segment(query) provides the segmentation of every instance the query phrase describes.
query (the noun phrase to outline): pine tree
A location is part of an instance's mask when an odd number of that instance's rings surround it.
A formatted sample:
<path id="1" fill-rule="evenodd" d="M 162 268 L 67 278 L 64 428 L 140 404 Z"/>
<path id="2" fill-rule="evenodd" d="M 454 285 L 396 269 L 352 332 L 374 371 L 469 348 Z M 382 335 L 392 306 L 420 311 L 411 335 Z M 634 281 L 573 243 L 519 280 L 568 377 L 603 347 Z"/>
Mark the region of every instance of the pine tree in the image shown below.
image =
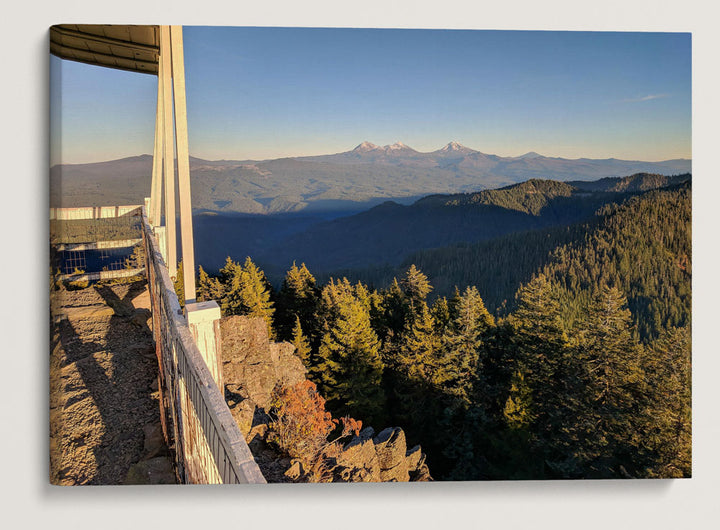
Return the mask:
<path id="1" fill-rule="evenodd" d="M 403 293 L 408 299 L 410 306 L 413 311 L 415 307 L 425 300 L 432 288 L 425 273 L 424 275 L 414 264 L 411 265 L 401 283 Z"/>
<path id="2" fill-rule="evenodd" d="M 531 393 L 524 379 L 522 372 L 516 371 L 513 376 L 509 393 L 503 412 L 507 424 L 512 430 L 525 429 L 529 426 L 531 418 L 530 410 L 531 408 Z"/>
<path id="3" fill-rule="evenodd" d="M 445 397 L 449 382 L 453 379 L 453 367 L 444 362 L 441 336 L 435 332 L 435 324 L 426 303 L 421 300 L 415 308 L 416 317 L 406 323 L 406 329 L 397 348 L 393 366 L 392 386 L 394 411 L 396 417 L 402 418 L 403 427 L 410 436 L 423 441 L 423 447 L 433 447 L 435 452 L 440 456 L 441 448 L 437 433 L 441 431 L 440 424 L 445 406 L 450 399 Z"/>
<path id="4" fill-rule="evenodd" d="M 272 318 L 274 311 L 269 284 L 266 279 L 264 274 L 252 261 L 248 256 L 243 266 L 238 265 L 228 258 L 226 265 L 221 271 L 222 277 L 226 278 L 227 283 L 225 287 L 226 294 L 222 301 L 222 307 L 224 314 L 229 315 L 237 314 L 263 318 L 267 324 L 271 338 L 274 338 Z"/>
<path id="5" fill-rule="evenodd" d="M 568 404 L 570 400 L 566 388 L 568 376 L 567 371 L 570 355 L 567 338 L 561 324 L 559 303 L 552 292 L 551 285 L 545 276 L 539 274 L 517 292 L 518 308 L 509 320 L 512 331 L 510 348 L 515 352 L 510 352 L 509 365 L 526 382 L 528 391 L 523 401 L 528 404 L 527 413 L 530 420 L 530 430 L 535 436 L 536 441 L 532 451 L 540 461 L 564 459 L 567 453 L 568 440 L 565 431 L 569 415 Z M 538 469 L 543 467 L 537 462 Z"/>
<path id="6" fill-rule="evenodd" d="M 218 278 L 210 277 L 206 271 L 200 265 L 198 268 L 197 297 L 198 301 L 207 301 L 214 300 L 220 304 L 224 296 L 224 292 L 222 284 Z"/>
<path id="7" fill-rule="evenodd" d="M 223 296 L 220 301 L 221 310 L 223 315 L 228 315 L 237 314 L 238 308 L 236 302 L 237 295 L 234 296 L 231 303 L 231 293 L 239 289 L 241 271 L 242 267 L 228 256 L 224 265 L 219 271 L 219 280 L 222 287 Z"/>
<path id="8" fill-rule="evenodd" d="M 234 262 L 229 256 L 226 259 L 225 264 L 220 270 L 220 280 L 223 285 L 228 286 L 231 284 L 233 278 L 241 267 L 238 263 Z"/>
<path id="9" fill-rule="evenodd" d="M 446 382 L 446 375 L 440 371 L 440 352 L 442 345 L 440 336 L 436 333 L 434 321 L 425 301 L 420 301 L 416 309 L 417 314 L 413 321 L 409 322 L 400 351 L 400 362 L 409 381 L 421 381 L 436 387 Z"/>
<path id="10" fill-rule="evenodd" d="M 449 329 L 453 320 L 450 314 L 450 308 L 446 297 L 443 297 L 436 299 L 431 308 L 431 314 L 435 323 L 436 330 L 440 335 L 444 335 Z"/>
<path id="11" fill-rule="evenodd" d="M 642 419 L 640 409 L 643 401 L 642 386 L 644 375 L 640 362 L 640 346 L 633 337 L 631 328 L 632 316 L 626 306 L 626 298 L 617 288 L 604 286 L 597 291 L 585 317 L 579 323 L 579 338 L 574 365 L 578 367 L 579 379 L 576 394 L 579 398 L 575 412 L 578 419 L 577 430 L 576 454 L 590 476 L 620 476 L 633 471 L 634 463 L 638 450 L 636 435 Z"/>
<path id="12" fill-rule="evenodd" d="M 484 336 L 495 324 L 494 319 L 487 310 L 479 293 L 475 287 L 467 287 L 462 296 L 455 300 L 453 304 L 455 317 L 452 323 L 452 327 L 443 335 L 444 345 L 446 352 L 447 362 L 453 366 L 457 376 L 451 389 L 452 393 L 467 403 L 472 399 L 473 385 L 482 395 L 475 394 L 474 399 L 485 401 L 487 397 L 484 391 L 487 384 L 484 380 L 482 363 Z"/>
<path id="13" fill-rule="evenodd" d="M 365 305 L 357 299 L 349 282 L 345 278 L 337 282 L 332 280 L 322 291 L 323 333 L 318 353 L 319 363 L 315 372 L 315 378 L 319 379 L 321 391 L 328 401 L 329 406 L 338 414 L 362 418 L 366 422 L 372 422 L 383 417 L 384 395 L 381 385 L 383 365 L 380 355 L 380 341 L 371 326 L 369 312 Z"/>
<path id="14" fill-rule="evenodd" d="M 377 319 L 378 323 L 375 328 L 384 344 L 389 341 L 397 343 L 400 339 L 408 321 L 410 313 L 410 308 L 407 300 L 396 278 L 394 278 L 390 286 L 381 293 L 381 310 Z"/>
<path id="15" fill-rule="evenodd" d="M 649 477 L 671 478 L 690 477 L 692 473 L 691 457 L 692 453 L 691 388 L 691 339 L 690 326 L 682 328 L 672 328 L 664 333 L 647 351 L 646 365 L 648 401 L 641 432 L 642 446 L 649 452 L 645 473 Z"/>
<path id="16" fill-rule="evenodd" d="M 306 368 L 310 368 L 311 364 L 311 349 L 308 341 L 303 332 L 299 317 L 296 317 L 296 322 L 293 331 L 292 343 L 295 347 L 295 353 L 302 361 Z"/>
<path id="17" fill-rule="evenodd" d="M 289 340 L 292 336 L 296 319 L 299 318 L 302 326 L 311 341 L 315 341 L 318 333 L 317 322 L 317 312 L 319 304 L 319 290 L 316 281 L 303 262 L 299 268 L 294 262 L 292 267 L 288 270 L 280 290 L 277 296 L 276 324 L 279 338 L 283 340 Z"/>

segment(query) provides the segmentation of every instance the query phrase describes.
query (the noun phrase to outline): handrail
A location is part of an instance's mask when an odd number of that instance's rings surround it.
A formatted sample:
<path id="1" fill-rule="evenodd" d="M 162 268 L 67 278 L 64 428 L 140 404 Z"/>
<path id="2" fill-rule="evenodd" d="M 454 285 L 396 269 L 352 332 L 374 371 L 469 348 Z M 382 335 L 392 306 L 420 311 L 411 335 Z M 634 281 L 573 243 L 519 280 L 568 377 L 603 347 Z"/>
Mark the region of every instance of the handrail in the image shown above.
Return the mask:
<path id="1" fill-rule="evenodd" d="M 114 218 L 137 214 L 142 206 L 139 205 L 124 205 L 120 206 L 107 206 L 85 207 L 50 207 L 50 220 L 84 220 L 91 219 Z"/>
<path id="2" fill-rule="evenodd" d="M 148 221 L 146 211 L 142 206 L 142 229 L 145 246 L 147 279 L 152 303 L 152 322 L 160 371 L 160 402 L 163 431 L 169 446 L 174 447 L 178 479 L 184 483 L 207 484 L 230 483 L 266 483 L 240 431 L 193 338 L 182 311 L 156 238 Z"/>

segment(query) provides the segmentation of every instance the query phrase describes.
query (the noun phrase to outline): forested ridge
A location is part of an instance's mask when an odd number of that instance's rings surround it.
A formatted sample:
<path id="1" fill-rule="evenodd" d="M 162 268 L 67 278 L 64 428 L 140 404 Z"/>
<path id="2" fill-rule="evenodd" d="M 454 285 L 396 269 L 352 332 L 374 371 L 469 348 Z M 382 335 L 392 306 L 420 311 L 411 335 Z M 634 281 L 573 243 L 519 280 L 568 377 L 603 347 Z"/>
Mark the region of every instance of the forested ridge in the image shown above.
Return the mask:
<path id="1" fill-rule="evenodd" d="M 529 272 L 518 284 L 512 306 L 495 315 L 486 308 L 484 288 L 467 283 L 449 295 L 435 296 L 423 262 L 419 259 L 382 288 L 337 277 L 320 285 L 305 264 L 293 265 L 276 291 L 249 257 L 242 265 L 229 258 L 217 277 L 198 271 L 198 299 L 218 299 L 225 314 L 248 314 L 264 317 L 278 340 L 292 341 L 334 416 L 350 416 L 369 424 L 396 424 L 406 431 L 410 444 L 421 442 L 434 477 L 445 480 L 576 478 L 683 477 L 691 476 L 690 183 L 653 191 L 602 207 L 591 221 L 570 227 L 509 236 L 496 243 L 508 256 L 493 255 L 487 247 L 467 246 L 456 251 L 478 251 L 465 261 L 481 269 L 495 259 Z M 533 246 L 544 259 L 527 258 L 521 266 L 518 257 Z"/>
<path id="2" fill-rule="evenodd" d="M 603 205 L 618 202 L 640 192 L 636 186 L 622 185 L 625 180 L 638 180 L 638 175 L 596 184 L 593 189 L 584 189 L 565 183 L 547 179 L 535 179 L 503 188 L 470 193 L 428 196 L 406 206 L 389 201 L 361 213 L 316 224 L 301 232 L 271 243 L 255 257 L 262 263 L 283 264 L 283 272 L 293 261 L 304 262 L 318 273 L 330 273 L 345 268 L 373 268 L 384 265 L 397 266 L 411 253 L 461 242 L 470 243 L 485 241 L 516 232 L 563 226 L 587 220 Z M 661 179 L 646 180 L 646 186 L 663 184 Z"/>
<path id="3" fill-rule="evenodd" d="M 588 303 L 590 290 L 601 283 L 620 286 L 626 295 L 634 316 L 635 331 L 641 339 L 656 338 L 661 329 L 670 325 L 681 326 L 688 322 L 691 304 L 691 184 L 686 175 L 684 180 L 670 187 L 627 196 L 621 202 L 604 205 L 590 220 L 569 225 L 514 233 L 478 243 L 463 243 L 411 253 L 399 267 L 339 271 L 350 278 L 374 285 L 383 285 L 415 263 L 433 282 L 435 295 L 450 296 L 456 287 L 460 289 L 473 285 L 481 291 L 487 307 L 494 316 L 505 316 L 516 307 L 515 295 L 520 285 L 529 281 L 534 273 L 541 271 L 554 279 L 563 303 L 564 320 L 571 321 L 581 305 Z M 623 184 L 622 179 L 613 179 L 612 185 Z"/>

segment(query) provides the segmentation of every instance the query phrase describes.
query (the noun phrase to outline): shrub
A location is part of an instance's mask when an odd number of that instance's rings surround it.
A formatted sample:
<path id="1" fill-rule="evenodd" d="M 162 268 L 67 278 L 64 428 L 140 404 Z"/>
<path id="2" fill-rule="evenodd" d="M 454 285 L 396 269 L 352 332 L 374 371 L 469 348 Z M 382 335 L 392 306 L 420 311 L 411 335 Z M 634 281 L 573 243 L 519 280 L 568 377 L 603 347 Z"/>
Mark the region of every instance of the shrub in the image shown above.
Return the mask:
<path id="1" fill-rule="evenodd" d="M 276 444 L 291 457 L 296 457 L 308 464 L 317 458 L 319 454 L 327 443 L 327 438 L 337 423 L 325 409 L 325 401 L 317 391 L 316 385 L 307 379 L 292 386 L 277 387 L 273 393 L 271 404 L 274 410 L 275 419 L 271 422 L 268 440 Z"/>
<path id="2" fill-rule="evenodd" d="M 311 482 L 326 482 L 332 480 L 332 471 L 329 466 L 329 459 L 336 458 L 341 451 L 339 439 L 352 435 L 358 435 L 362 427 L 362 422 L 345 415 L 340 421 L 332 418 L 331 414 L 325 410 L 325 400 L 318 392 L 315 384 L 308 379 L 291 386 L 277 386 L 273 392 L 271 403 L 273 419 L 269 426 L 268 441 L 274 443 L 286 454 L 301 461 L 306 472 L 306 479 Z M 328 437 L 339 425 L 343 427 L 334 441 L 328 441 Z"/>

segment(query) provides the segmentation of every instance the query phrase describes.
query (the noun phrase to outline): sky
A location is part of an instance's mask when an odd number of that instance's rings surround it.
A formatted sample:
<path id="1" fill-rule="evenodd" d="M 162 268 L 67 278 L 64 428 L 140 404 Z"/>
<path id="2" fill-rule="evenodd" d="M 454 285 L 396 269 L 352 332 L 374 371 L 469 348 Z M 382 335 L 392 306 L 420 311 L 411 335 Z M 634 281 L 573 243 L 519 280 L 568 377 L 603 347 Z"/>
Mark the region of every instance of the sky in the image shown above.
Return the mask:
<path id="1" fill-rule="evenodd" d="M 238 27 L 184 27 L 184 42 L 190 154 L 200 158 L 246 160 L 335 153 L 349 150 L 365 140 L 382 146 L 400 141 L 420 151 L 434 151 L 452 140 L 491 155 L 516 156 L 530 151 L 567 158 L 615 158 L 653 161 L 691 157 L 691 37 L 689 33 L 358 29 Z M 152 152 L 157 85 L 157 77 L 85 65 L 51 57 L 51 164 L 95 162 Z"/>

